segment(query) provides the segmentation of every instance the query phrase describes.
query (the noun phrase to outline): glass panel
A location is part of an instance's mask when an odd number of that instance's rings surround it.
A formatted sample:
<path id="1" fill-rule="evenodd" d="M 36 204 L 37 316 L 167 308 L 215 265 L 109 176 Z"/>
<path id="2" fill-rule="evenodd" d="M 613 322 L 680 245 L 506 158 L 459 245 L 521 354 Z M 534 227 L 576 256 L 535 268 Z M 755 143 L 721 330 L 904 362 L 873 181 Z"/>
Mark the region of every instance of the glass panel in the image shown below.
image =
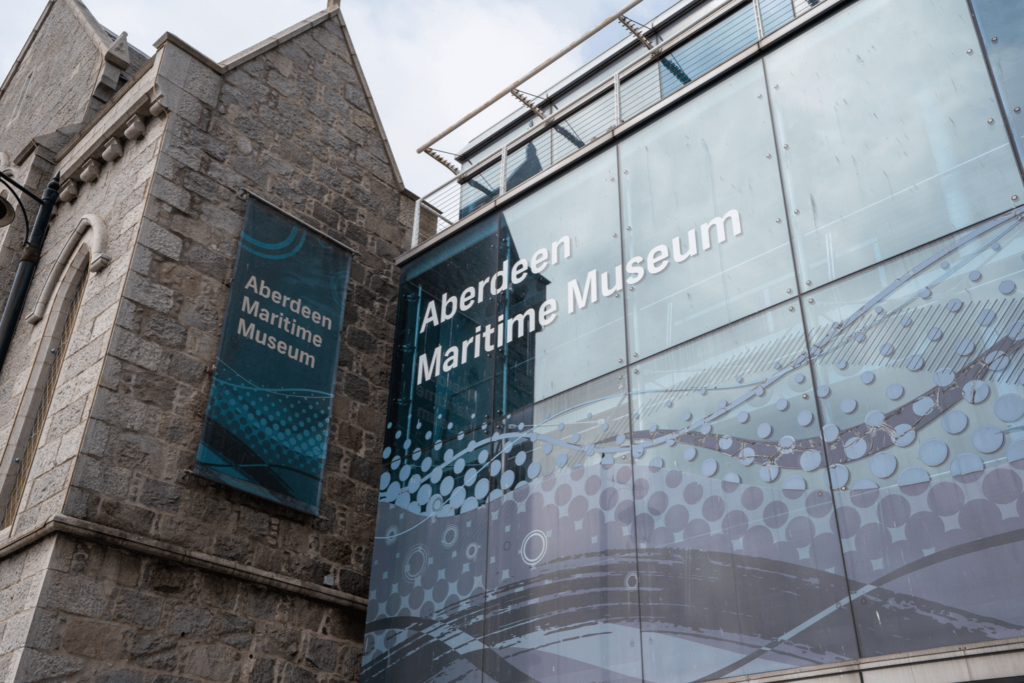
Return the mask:
<path id="1" fill-rule="evenodd" d="M 497 270 L 497 215 L 481 221 L 404 268 L 400 294 L 388 422 L 385 438 L 385 452 L 405 455 L 418 448 L 429 448 L 437 439 L 445 439 L 484 423 L 490 418 L 493 386 L 494 352 L 477 332 L 492 331 L 495 320 L 495 297 L 491 292 L 490 282 Z"/>
<path id="2" fill-rule="evenodd" d="M 361 679 L 365 683 L 387 683 L 413 680 L 440 683 L 480 680 L 483 659 L 480 647 L 483 637 L 484 578 L 487 537 L 486 504 L 490 486 L 490 464 L 501 452 L 494 449 L 484 427 L 403 458 L 385 457 L 381 479 Z"/>
<path id="3" fill-rule="evenodd" d="M 780 151 L 800 281 L 820 285 L 1012 207 L 1011 196 L 1023 194 L 1020 176 L 1004 128 L 996 123 L 999 113 L 966 3 L 959 0 L 860 0 L 765 57 Z"/>
<path id="4" fill-rule="evenodd" d="M 1024 0 L 972 0 L 976 15 L 995 78 L 1019 153 L 1024 156 Z"/>
<path id="5" fill-rule="evenodd" d="M 753 4 L 744 7 L 667 55 L 659 62 L 660 66 L 662 97 L 666 97 L 695 79 L 705 74 L 751 45 L 758 41 L 758 33 Z"/>
<path id="6" fill-rule="evenodd" d="M 612 273 L 621 263 L 615 150 L 608 150 L 502 212 L 500 268 L 507 268 L 510 287 L 500 302 L 498 325 L 506 328 L 498 340 L 500 384 L 497 388 L 495 413 L 503 415 L 618 368 L 626 356 L 622 300 L 613 296 L 601 297 L 599 273 Z"/>
<path id="7" fill-rule="evenodd" d="M 622 142 L 620 148 L 626 230 L 628 325 L 630 350 L 643 358 L 793 296 L 796 286 L 788 231 L 782 222 L 785 212 L 762 68 L 756 63 Z M 636 265 L 638 275 L 629 273 L 629 263 Z"/>
<path id="8" fill-rule="evenodd" d="M 1024 636 L 1024 595 L 1019 588 L 1019 568 L 1024 560 L 1024 500 L 1021 496 L 1024 461 L 1022 375 L 1024 364 L 1024 303 L 1018 286 L 1024 283 L 1024 226 L 1018 218 L 998 218 L 815 292 L 803 308 L 819 353 L 813 362 L 835 495 L 862 657 Z"/>
<path id="9" fill-rule="evenodd" d="M 628 120 L 734 56 L 757 41 L 758 35 L 753 4 L 742 8 L 703 33 L 688 41 L 651 66 L 642 70 L 623 82 L 620 88 L 620 107 L 622 120 Z"/>
<path id="10" fill-rule="evenodd" d="M 560 161 L 614 127 L 614 93 L 611 90 L 553 127 L 552 164 Z"/>
<path id="11" fill-rule="evenodd" d="M 616 373 L 515 413 L 505 423 L 501 485 L 506 492 L 490 504 L 487 587 L 486 646 L 494 655 L 484 672 L 497 681 L 638 681 L 642 678 L 634 523 L 632 469 L 628 457 L 628 399 L 624 375 Z"/>
<path id="12" fill-rule="evenodd" d="M 620 114 L 623 121 L 628 120 L 661 100 L 660 71 L 660 65 L 652 65 L 636 73 L 627 80 L 622 81 L 620 88 Z"/>
<path id="13" fill-rule="evenodd" d="M 857 651 L 831 497 L 823 476 L 822 440 L 807 365 L 807 352 L 799 310 L 784 304 L 638 364 L 631 378 L 634 467 L 645 679 L 652 680 L 708 680 L 856 658 Z"/>
<path id="14" fill-rule="evenodd" d="M 760 0 L 759 4 L 760 8 L 763 32 L 765 36 L 769 35 L 786 24 L 794 18 L 793 6 L 791 0 Z"/>
<path id="15" fill-rule="evenodd" d="M 551 165 L 552 139 L 552 130 L 547 130 L 532 139 L 524 145 L 514 150 L 508 152 L 506 164 L 506 189 L 510 190 L 525 181 L 547 168 Z"/>
<path id="16" fill-rule="evenodd" d="M 501 163 L 497 161 L 479 173 L 467 179 L 461 186 L 460 218 L 463 218 L 498 196 L 500 189 Z"/>

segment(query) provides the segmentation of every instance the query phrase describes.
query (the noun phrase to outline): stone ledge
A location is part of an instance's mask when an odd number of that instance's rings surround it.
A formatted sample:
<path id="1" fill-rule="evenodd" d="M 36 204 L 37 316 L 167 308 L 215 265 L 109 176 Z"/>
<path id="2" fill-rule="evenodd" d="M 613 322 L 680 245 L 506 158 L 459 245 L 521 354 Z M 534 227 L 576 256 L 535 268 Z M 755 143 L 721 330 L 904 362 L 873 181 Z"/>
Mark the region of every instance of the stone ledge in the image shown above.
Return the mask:
<path id="1" fill-rule="evenodd" d="M 170 43 L 181 49 L 188 54 L 212 70 L 219 75 L 222 75 L 225 71 L 221 66 L 195 48 L 190 45 L 179 37 L 169 32 L 165 32 L 154 44 L 154 48 L 159 51 L 165 44 Z"/>
<path id="2" fill-rule="evenodd" d="M 244 580 L 284 592 L 301 595 L 306 598 L 363 611 L 367 609 L 368 600 L 364 598 L 273 573 L 233 561 L 84 520 L 60 514 L 54 516 L 41 526 L 22 536 L 0 544 L 0 560 L 24 549 L 53 534 L 61 533 L 80 539 L 99 543 L 129 551 L 176 562 L 184 565 Z"/>
<path id="3" fill-rule="evenodd" d="M 262 41 L 223 61 L 219 65 L 222 74 L 232 70 L 258 56 L 324 22 L 333 14 L 338 14 L 341 21 L 340 9 L 336 6 L 322 11 Z"/>

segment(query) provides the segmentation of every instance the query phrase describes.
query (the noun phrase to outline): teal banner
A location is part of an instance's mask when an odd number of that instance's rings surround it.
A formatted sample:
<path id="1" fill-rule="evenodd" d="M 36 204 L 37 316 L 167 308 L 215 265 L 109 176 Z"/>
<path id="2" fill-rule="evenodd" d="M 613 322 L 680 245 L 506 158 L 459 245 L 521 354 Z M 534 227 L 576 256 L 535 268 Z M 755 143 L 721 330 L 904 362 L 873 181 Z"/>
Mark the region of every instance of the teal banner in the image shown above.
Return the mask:
<path id="1" fill-rule="evenodd" d="M 339 244 L 252 197 L 247 206 L 212 385 L 195 468 L 195 474 L 310 514 L 318 514 L 351 256 Z"/>

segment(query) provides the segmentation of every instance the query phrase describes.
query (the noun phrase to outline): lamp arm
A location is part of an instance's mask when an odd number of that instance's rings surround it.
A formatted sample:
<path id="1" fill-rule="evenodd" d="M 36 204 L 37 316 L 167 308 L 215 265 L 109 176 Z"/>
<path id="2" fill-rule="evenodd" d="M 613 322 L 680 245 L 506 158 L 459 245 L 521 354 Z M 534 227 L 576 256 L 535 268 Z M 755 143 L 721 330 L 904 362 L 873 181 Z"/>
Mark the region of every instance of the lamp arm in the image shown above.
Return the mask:
<path id="1" fill-rule="evenodd" d="M 0 171 L 0 177 L 8 183 L 12 184 L 17 188 L 35 200 L 38 204 L 43 204 L 43 200 L 27 188 L 23 186 L 6 174 Z"/>
<path id="2" fill-rule="evenodd" d="M 17 201 L 22 213 L 26 228 L 26 236 L 23 244 L 27 244 L 29 235 L 29 223 L 27 217 L 27 213 L 21 200 L 17 193 L 11 185 L 12 182 L 15 186 L 22 187 L 0 171 L 0 182 L 12 190 L 12 194 Z M 33 194 L 30 191 L 29 194 Z"/>

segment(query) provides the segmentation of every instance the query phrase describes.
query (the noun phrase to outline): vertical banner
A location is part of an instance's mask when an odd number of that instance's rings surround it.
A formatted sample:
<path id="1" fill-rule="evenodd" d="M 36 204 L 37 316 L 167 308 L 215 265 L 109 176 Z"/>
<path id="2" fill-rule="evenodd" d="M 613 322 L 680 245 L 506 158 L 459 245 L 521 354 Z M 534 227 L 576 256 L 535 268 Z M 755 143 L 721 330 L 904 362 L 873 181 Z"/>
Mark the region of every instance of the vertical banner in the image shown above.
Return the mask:
<path id="1" fill-rule="evenodd" d="M 198 475 L 311 514 L 318 514 L 340 343 L 340 337 L 351 257 L 340 245 L 260 201 L 250 197 L 246 211 L 195 470 Z"/>

